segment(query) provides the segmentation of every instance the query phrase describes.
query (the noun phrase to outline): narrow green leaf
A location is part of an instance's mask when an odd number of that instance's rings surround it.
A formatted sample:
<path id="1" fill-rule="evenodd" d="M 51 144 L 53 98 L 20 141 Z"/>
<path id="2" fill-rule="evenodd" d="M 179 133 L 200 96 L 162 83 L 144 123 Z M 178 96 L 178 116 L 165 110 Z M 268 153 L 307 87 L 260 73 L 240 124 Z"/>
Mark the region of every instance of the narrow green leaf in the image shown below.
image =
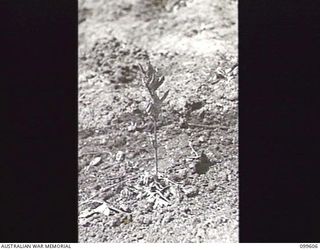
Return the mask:
<path id="1" fill-rule="evenodd" d="M 169 91 L 168 89 L 160 100 L 162 102 L 166 99 L 169 93 Z"/>
<path id="2" fill-rule="evenodd" d="M 154 72 L 155 72 L 153 67 L 149 61 L 148 64 L 147 74 L 150 79 L 153 74 L 154 76 Z"/>
<path id="3" fill-rule="evenodd" d="M 155 81 L 154 86 L 153 84 L 152 89 L 154 89 L 155 92 L 160 86 L 161 86 L 165 79 L 163 75 L 162 77 L 161 77 Z"/>
<path id="4" fill-rule="evenodd" d="M 148 80 L 147 84 L 148 88 L 152 91 L 154 91 L 153 87 L 155 79 L 155 75 L 153 74 L 152 74 L 150 79 Z"/>

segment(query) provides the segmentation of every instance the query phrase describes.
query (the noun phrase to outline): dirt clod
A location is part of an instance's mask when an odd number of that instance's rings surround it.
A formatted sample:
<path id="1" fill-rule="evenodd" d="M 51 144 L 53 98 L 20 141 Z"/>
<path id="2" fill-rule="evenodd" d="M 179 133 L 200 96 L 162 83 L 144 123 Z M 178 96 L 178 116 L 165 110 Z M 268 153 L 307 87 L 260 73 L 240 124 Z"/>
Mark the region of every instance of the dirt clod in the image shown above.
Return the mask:
<path id="1" fill-rule="evenodd" d="M 191 186 L 187 186 L 183 188 L 183 190 L 186 196 L 190 198 L 191 197 L 196 197 L 194 196 L 198 195 L 199 190 L 198 189 L 197 187 Z"/>

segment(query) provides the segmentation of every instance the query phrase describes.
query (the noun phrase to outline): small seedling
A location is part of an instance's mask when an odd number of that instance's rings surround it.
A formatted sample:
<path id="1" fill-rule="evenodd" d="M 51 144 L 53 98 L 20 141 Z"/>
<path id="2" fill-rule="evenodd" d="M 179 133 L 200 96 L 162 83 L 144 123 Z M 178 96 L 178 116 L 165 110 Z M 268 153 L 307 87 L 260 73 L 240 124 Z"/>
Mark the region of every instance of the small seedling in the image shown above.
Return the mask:
<path id="1" fill-rule="evenodd" d="M 158 178 L 158 154 L 157 131 L 157 123 L 159 116 L 161 112 L 161 107 L 164 101 L 167 97 L 169 93 L 169 90 L 166 91 L 164 95 L 160 98 L 157 94 L 156 91 L 163 83 L 165 79 L 164 76 L 158 76 L 156 71 L 153 67 L 150 62 L 148 62 L 148 66 L 146 70 L 139 64 L 140 69 L 143 75 L 143 76 L 142 80 L 148 91 L 150 95 L 151 99 L 151 101 L 148 106 L 146 111 L 151 117 L 153 121 L 153 131 L 154 136 L 153 143 L 155 163 L 155 175 L 156 181 Z"/>

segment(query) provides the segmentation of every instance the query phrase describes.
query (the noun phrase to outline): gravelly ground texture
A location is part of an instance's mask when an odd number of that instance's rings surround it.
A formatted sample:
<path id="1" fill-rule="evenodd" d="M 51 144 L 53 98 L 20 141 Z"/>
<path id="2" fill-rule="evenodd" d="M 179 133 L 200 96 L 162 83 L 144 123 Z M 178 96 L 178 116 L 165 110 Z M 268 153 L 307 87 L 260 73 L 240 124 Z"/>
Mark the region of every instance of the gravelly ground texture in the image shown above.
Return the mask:
<path id="1" fill-rule="evenodd" d="M 79 0 L 79 7 L 79 238 L 80 242 L 238 242 L 238 107 L 237 2 L 232 0 L 170 0 L 166 1 L 152 0 Z M 166 78 L 159 90 L 160 96 L 169 89 L 169 94 L 164 103 L 158 126 L 159 179 L 154 181 L 154 150 L 152 146 L 153 123 L 145 111 L 150 99 L 148 91 L 142 82 L 138 64 L 145 66 L 148 60 Z"/>

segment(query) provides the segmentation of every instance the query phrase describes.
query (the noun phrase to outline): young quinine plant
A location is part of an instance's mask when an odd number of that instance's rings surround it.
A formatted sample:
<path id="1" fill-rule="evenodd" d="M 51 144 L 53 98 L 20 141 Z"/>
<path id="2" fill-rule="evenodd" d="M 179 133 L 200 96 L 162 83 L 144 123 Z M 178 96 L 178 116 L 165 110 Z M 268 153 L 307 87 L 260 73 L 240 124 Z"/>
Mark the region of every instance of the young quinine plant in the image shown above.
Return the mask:
<path id="1" fill-rule="evenodd" d="M 157 131 L 157 122 L 159 118 L 161 111 L 161 107 L 164 101 L 167 97 L 169 93 L 168 89 L 161 98 L 157 95 L 156 91 L 163 83 L 165 79 L 164 76 L 158 76 L 156 71 L 149 61 L 148 64 L 147 69 L 145 69 L 139 64 L 140 69 L 143 75 L 142 80 L 148 91 L 151 97 L 151 101 L 148 106 L 146 111 L 151 117 L 153 121 L 153 142 L 155 165 L 155 179 L 158 180 L 158 152 Z"/>

